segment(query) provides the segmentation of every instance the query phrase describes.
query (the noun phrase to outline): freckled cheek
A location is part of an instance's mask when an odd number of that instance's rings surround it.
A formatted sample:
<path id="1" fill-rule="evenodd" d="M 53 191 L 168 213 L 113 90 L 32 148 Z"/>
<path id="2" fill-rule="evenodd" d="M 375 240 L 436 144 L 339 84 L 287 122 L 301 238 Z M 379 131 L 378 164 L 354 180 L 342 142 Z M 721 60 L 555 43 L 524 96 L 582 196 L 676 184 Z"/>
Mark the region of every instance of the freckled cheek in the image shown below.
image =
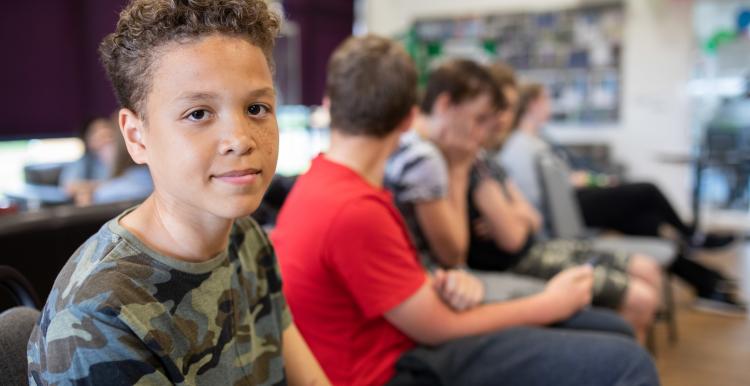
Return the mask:
<path id="1" fill-rule="evenodd" d="M 266 128 L 259 133 L 257 138 L 259 151 L 263 154 L 264 162 L 267 166 L 270 166 L 276 162 L 278 156 L 279 138 L 278 130 L 275 126 Z"/>

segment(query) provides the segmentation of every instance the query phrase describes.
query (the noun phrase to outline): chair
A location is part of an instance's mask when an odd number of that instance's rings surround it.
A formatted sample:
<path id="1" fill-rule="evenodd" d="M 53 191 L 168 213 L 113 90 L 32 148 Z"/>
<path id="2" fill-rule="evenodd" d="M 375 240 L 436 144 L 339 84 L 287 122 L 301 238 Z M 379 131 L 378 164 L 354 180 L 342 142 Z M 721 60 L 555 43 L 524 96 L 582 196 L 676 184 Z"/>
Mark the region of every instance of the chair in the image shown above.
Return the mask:
<path id="1" fill-rule="evenodd" d="M 18 305 L 33 308 L 40 308 L 40 302 L 39 298 L 30 282 L 18 271 L 8 266 L 0 266 L 0 287 L 6 290 L 10 295 L 15 304 Z"/>
<path id="2" fill-rule="evenodd" d="M 29 281 L 17 271 L 7 266 L 0 266 L 0 286 L 8 291 L 18 306 L 3 311 L 0 315 L 0 377 L 2 384 L 15 385 L 28 385 L 28 376 L 27 345 L 31 333 L 41 313 L 36 309 L 39 305 L 39 299 Z"/>
<path id="3" fill-rule="evenodd" d="M 666 269 L 677 257 L 678 250 L 673 242 L 654 237 L 625 236 L 611 237 L 603 237 L 598 235 L 586 228 L 581 211 L 574 189 L 569 180 L 569 172 L 566 165 L 553 154 L 544 153 L 537 155 L 536 161 L 542 194 L 548 231 L 550 236 L 558 238 L 573 239 L 587 239 L 595 249 L 614 250 L 626 253 L 642 253 L 653 257 L 663 269 L 665 277 L 663 292 L 665 304 L 659 318 L 667 320 L 669 341 L 673 343 L 678 340 L 670 273 Z"/>
<path id="4" fill-rule="evenodd" d="M 3 384 L 14 385 L 28 385 L 27 344 L 33 328 L 40 316 L 40 311 L 29 307 L 21 306 L 4 311 L 0 315 L 0 377 L 3 381 Z"/>

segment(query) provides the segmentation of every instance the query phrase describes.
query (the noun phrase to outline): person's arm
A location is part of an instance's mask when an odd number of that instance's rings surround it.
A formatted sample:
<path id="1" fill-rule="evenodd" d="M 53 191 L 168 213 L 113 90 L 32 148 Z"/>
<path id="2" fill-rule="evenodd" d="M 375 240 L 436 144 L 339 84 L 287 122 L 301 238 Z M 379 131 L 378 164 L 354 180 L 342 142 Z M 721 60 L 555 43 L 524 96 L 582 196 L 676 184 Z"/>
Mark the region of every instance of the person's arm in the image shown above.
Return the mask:
<path id="1" fill-rule="evenodd" d="M 533 224 L 524 215 L 523 209 L 516 205 L 515 201 L 511 201 L 503 192 L 499 182 L 491 178 L 484 178 L 479 183 L 476 189 L 472 192 L 474 201 L 483 221 L 487 224 L 491 237 L 500 249 L 509 252 L 514 252 L 520 250 L 526 242 L 530 232 L 534 231 Z"/>
<path id="2" fill-rule="evenodd" d="M 312 353 L 296 326 L 292 323 L 283 331 L 282 346 L 282 351 L 285 364 L 286 373 L 288 377 L 289 384 L 293 386 L 306 386 L 331 385 L 329 381 L 318 362 Z"/>
<path id="3" fill-rule="evenodd" d="M 468 250 L 469 240 L 468 210 L 466 196 L 467 196 L 469 167 L 454 167 L 448 169 L 449 184 L 446 198 L 415 203 L 415 212 L 418 223 L 434 256 L 438 259 L 440 264 L 446 267 L 455 267 L 465 262 L 466 254 Z"/>
<path id="4" fill-rule="evenodd" d="M 402 332 L 420 344 L 437 345 L 455 339 L 467 336 L 484 334 L 516 326 L 539 326 L 551 324 L 566 318 L 590 303 L 593 274 L 591 267 L 583 266 L 567 269 L 551 279 L 544 292 L 519 299 L 480 306 L 464 312 L 457 313 L 443 303 L 427 281 L 416 293 L 385 313 L 385 318 Z"/>
<path id="5" fill-rule="evenodd" d="M 462 311 L 470 309 L 480 304 L 484 299 L 485 292 L 483 283 L 475 276 L 461 269 L 453 269 L 447 270 L 437 269 L 431 278 L 433 287 L 438 294 L 450 307 L 456 311 Z"/>
<path id="6" fill-rule="evenodd" d="M 532 227 L 532 232 L 538 232 L 543 227 L 543 219 L 540 213 L 523 194 L 519 188 L 510 180 L 506 180 L 505 183 L 506 188 L 516 209 L 521 216 L 525 218 Z"/>
<path id="7" fill-rule="evenodd" d="M 110 311 L 102 312 L 76 307 L 69 307 L 57 313 L 54 318 L 48 321 L 45 336 L 40 336 L 42 329 L 37 327 L 32 334 L 28 348 L 29 366 L 29 377 L 32 385 L 65 384 L 89 385 L 108 384 L 141 384 L 148 385 L 171 384 L 161 361 L 131 329 L 116 317 L 109 315 Z"/>

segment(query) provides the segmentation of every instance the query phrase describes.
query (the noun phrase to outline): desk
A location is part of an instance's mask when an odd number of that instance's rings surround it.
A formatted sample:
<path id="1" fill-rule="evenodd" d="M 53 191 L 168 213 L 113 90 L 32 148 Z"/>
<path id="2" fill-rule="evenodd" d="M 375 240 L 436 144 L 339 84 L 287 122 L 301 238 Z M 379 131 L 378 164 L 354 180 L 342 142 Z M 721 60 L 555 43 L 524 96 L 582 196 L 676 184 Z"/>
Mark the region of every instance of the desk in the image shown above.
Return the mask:
<path id="1" fill-rule="evenodd" d="M 744 193 L 747 188 L 750 176 L 750 153 L 738 151 L 726 151 L 726 152 L 695 156 L 683 154 L 663 154 L 658 157 L 658 161 L 666 163 L 691 165 L 694 169 L 694 177 L 691 201 L 691 209 L 693 213 L 693 227 L 699 230 L 700 222 L 700 203 L 703 174 L 705 169 L 712 167 L 732 170 L 739 180 L 731 188 L 730 199 L 737 198 L 740 194 Z"/>

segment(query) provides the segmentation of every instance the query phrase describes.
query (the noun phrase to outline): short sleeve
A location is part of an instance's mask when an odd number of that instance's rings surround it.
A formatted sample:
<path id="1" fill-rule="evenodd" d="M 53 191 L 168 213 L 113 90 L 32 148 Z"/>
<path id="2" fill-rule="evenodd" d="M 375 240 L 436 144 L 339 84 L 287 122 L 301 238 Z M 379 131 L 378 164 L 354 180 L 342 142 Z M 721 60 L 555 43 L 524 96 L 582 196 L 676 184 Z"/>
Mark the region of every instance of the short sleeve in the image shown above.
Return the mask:
<path id="1" fill-rule="evenodd" d="M 373 317 L 384 314 L 410 297 L 423 285 L 426 275 L 419 263 L 415 252 L 410 243 L 404 226 L 395 209 L 390 208 L 387 203 L 375 198 L 367 198 L 346 206 L 334 221 L 327 235 L 329 248 L 326 254 L 327 261 L 337 273 L 362 312 L 367 317 Z"/>
<path id="2" fill-rule="evenodd" d="M 430 201 L 444 198 L 448 191 L 448 170 L 445 161 L 437 150 L 424 146 L 423 150 L 410 155 L 406 155 L 401 159 L 394 162 L 395 172 L 389 177 L 392 181 L 389 186 L 394 192 L 397 201 L 401 203 Z"/>
<path id="3" fill-rule="evenodd" d="M 272 302 L 281 332 L 292 324 L 292 316 L 283 293 L 283 281 L 281 276 L 281 272 L 275 250 L 264 230 L 253 221 L 252 228 L 264 245 L 257 258 L 258 263 L 260 268 L 266 272 L 264 276 L 268 283 L 268 295 Z"/>
<path id="4" fill-rule="evenodd" d="M 34 385 L 61 384 L 93 385 L 112 384 L 116 380 L 122 384 L 162 384 L 170 382 L 153 353 L 114 314 L 107 313 L 76 306 L 71 306 L 60 311 L 50 321 L 43 315 L 39 325 L 33 331 L 29 342 L 27 354 L 29 361 L 29 384 Z"/>

